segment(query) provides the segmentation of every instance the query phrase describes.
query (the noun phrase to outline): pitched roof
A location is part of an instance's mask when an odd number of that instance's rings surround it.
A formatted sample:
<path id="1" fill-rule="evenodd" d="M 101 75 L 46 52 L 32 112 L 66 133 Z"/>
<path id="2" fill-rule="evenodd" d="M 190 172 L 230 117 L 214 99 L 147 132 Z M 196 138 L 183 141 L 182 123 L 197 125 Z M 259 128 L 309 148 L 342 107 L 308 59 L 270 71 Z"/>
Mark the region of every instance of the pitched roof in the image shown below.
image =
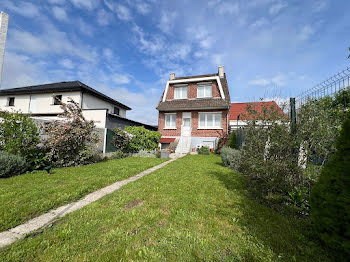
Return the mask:
<path id="1" fill-rule="evenodd" d="M 66 82 L 60 82 L 38 85 L 28 86 L 16 88 L 8 89 L 4 89 L 0 90 L 0 96 L 3 95 L 29 94 L 34 94 L 52 92 L 61 92 L 78 91 L 82 91 L 93 95 L 103 100 L 118 106 L 126 110 L 131 110 L 131 108 L 121 103 L 102 93 L 94 89 L 79 81 L 70 81 Z"/>
<path id="2" fill-rule="evenodd" d="M 221 83 L 225 99 L 219 98 L 206 98 L 182 99 L 163 101 L 164 91 L 161 97 L 157 109 L 160 111 L 165 111 L 188 110 L 212 109 L 228 109 L 231 103 L 230 98 L 229 90 L 226 77 L 226 73 L 223 78 L 219 78 Z M 218 76 L 218 74 L 209 74 L 205 75 L 201 75 L 182 77 L 177 77 L 173 80 L 184 80 L 184 82 L 189 79 L 201 78 L 208 77 Z"/>
<path id="3" fill-rule="evenodd" d="M 247 106 L 249 105 L 253 108 L 252 109 L 257 111 L 258 112 L 262 112 L 263 108 L 267 108 L 268 109 L 273 108 L 279 113 L 285 115 L 285 114 L 275 101 L 266 101 L 262 102 L 257 102 L 237 103 L 232 103 L 229 112 L 229 120 L 237 120 L 238 116 L 240 116 L 241 121 L 244 113 L 244 119 L 242 120 L 251 120 L 254 118 L 248 114 L 247 110 Z"/>

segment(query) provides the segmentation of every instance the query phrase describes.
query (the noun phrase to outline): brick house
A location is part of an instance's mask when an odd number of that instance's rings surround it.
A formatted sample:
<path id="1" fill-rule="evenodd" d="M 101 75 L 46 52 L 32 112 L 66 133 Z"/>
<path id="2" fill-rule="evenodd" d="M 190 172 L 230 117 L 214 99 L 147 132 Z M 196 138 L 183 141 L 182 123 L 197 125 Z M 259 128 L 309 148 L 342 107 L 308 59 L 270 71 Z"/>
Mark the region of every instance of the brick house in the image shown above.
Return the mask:
<path id="1" fill-rule="evenodd" d="M 174 73 L 170 74 L 170 79 L 167 83 L 157 108 L 159 112 L 158 125 L 158 131 L 162 134 L 161 145 L 162 149 L 172 145 L 177 153 L 186 153 L 193 151 L 202 146 L 208 146 L 212 149 L 215 149 L 219 138 L 224 136 L 228 131 L 229 120 L 228 115 L 231 104 L 229 90 L 223 66 L 220 66 L 217 74 L 202 75 L 183 77 L 175 77 Z"/>

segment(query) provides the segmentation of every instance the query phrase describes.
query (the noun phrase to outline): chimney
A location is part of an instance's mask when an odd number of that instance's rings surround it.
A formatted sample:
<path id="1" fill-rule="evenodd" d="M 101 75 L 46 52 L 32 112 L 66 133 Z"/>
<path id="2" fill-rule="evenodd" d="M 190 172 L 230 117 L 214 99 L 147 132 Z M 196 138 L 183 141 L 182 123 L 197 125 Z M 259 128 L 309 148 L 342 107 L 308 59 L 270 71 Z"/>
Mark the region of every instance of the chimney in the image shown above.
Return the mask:
<path id="1" fill-rule="evenodd" d="M 2 69 L 3 65 L 5 48 L 7 32 L 8 28 L 8 22 L 9 18 L 8 14 L 4 13 L 5 12 L 0 12 L 0 86 L 1 88 L 2 73 Z"/>
<path id="2" fill-rule="evenodd" d="M 224 76 L 224 66 L 219 66 L 218 69 L 218 74 L 220 78 L 223 78 Z"/>
<path id="3" fill-rule="evenodd" d="M 175 78 L 175 73 L 170 73 L 170 80 L 174 80 Z"/>

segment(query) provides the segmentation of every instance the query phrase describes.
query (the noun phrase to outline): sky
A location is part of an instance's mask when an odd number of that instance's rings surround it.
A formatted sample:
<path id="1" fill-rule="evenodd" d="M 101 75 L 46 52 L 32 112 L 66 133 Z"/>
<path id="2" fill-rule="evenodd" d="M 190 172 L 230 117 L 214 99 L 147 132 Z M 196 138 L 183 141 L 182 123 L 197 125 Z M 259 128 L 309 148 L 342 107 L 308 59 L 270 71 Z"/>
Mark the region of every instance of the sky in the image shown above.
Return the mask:
<path id="1" fill-rule="evenodd" d="M 4 63 L 2 88 L 10 88 L 45 83 L 78 80 L 133 108 L 126 114 L 128 118 L 149 124 L 157 124 L 158 113 L 155 109 L 171 72 L 179 76 L 216 73 L 218 66 L 224 65 L 232 102 L 248 102 L 275 98 L 281 101 L 296 96 L 341 70 L 349 66 L 350 26 L 349 12 L 350 8 L 350 0 L 321 0 L 317 1 L 305 0 L 211 0 L 207 1 L 187 0 L 168 1 L 164 0 L 34 0 L 30 1 L 0 0 L 0 10 L 10 15 Z"/>

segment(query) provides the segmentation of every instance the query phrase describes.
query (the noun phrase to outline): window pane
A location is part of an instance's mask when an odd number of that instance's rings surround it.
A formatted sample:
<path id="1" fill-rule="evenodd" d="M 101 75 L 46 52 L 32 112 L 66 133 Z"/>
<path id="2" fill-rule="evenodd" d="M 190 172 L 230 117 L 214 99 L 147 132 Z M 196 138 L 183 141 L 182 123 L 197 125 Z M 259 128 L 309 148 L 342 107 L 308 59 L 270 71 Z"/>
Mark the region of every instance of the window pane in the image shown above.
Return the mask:
<path id="1" fill-rule="evenodd" d="M 187 87 L 182 87 L 182 94 L 181 98 L 187 98 Z"/>
<path id="2" fill-rule="evenodd" d="M 186 127 L 190 127 L 191 126 L 190 123 L 191 125 L 190 120 L 192 119 L 188 118 L 184 118 L 184 124 L 182 124 Z"/>
<path id="3" fill-rule="evenodd" d="M 215 117 L 215 127 L 221 127 L 221 114 L 216 114 L 214 115 Z"/>
<path id="4" fill-rule="evenodd" d="M 202 86 L 198 86 L 198 92 L 197 97 L 204 97 L 204 87 Z"/>
<path id="5" fill-rule="evenodd" d="M 174 98 L 177 99 L 181 98 L 181 88 L 175 88 L 174 94 Z"/>
<path id="6" fill-rule="evenodd" d="M 200 121 L 199 126 L 201 127 L 205 127 L 205 114 L 201 114 L 199 115 Z"/>
<path id="7" fill-rule="evenodd" d="M 214 122 L 213 116 L 215 115 L 211 114 L 207 114 L 207 126 L 210 127 L 214 126 L 213 120 Z"/>
<path id="8" fill-rule="evenodd" d="M 212 95 L 212 87 L 210 86 L 206 86 L 205 88 L 206 92 L 205 90 L 205 96 L 207 97 L 211 97 Z"/>
<path id="9" fill-rule="evenodd" d="M 165 126 L 168 127 L 170 126 L 170 115 L 166 115 L 165 118 Z"/>
<path id="10" fill-rule="evenodd" d="M 171 117 L 171 125 L 172 127 L 176 127 L 176 115 L 174 114 L 175 115 L 170 115 Z"/>

